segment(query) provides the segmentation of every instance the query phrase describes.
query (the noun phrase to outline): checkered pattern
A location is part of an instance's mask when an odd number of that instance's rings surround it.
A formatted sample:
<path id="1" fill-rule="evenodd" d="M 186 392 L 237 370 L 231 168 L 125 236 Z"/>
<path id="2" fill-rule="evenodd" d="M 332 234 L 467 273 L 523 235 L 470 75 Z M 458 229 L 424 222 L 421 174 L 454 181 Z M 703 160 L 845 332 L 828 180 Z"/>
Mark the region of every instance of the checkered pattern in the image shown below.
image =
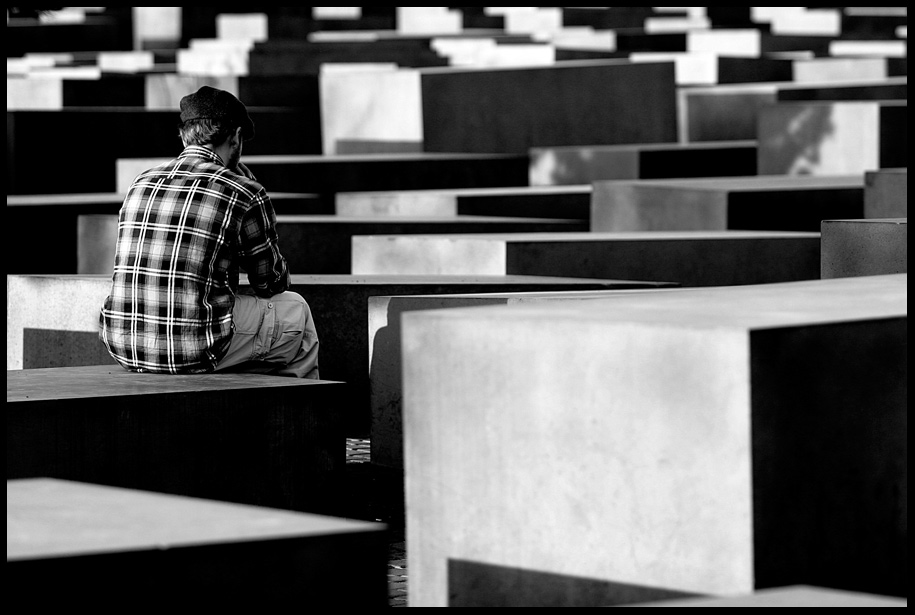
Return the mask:
<path id="1" fill-rule="evenodd" d="M 178 158 L 139 174 L 128 191 L 119 216 L 118 237 L 111 290 L 100 313 L 100 336 L 114 359 L 128 370 L 164 373 L 196 373 L 212 371 L 228 347 L 232 333 L 232 314 L 241 266 L 256 294 L 269 297 L 287 289 L 290 283 L 286 262 L 278 249 L 274 208 L 263 186 L 251 179 L 228 170 L 214 152 L 202 146 L 187 146 Z"/>

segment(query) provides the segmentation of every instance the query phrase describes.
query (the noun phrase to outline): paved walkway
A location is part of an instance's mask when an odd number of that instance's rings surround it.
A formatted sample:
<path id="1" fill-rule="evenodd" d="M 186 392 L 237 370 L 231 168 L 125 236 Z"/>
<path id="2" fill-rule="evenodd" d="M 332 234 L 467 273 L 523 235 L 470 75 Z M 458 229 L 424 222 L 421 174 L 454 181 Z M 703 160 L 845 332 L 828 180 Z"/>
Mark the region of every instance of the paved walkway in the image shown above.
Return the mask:
<path id="1" fill-rule="evenodd" d="M 352 517 L 383 522 L 388 525 L 390 538 L 388 568 L 389 606 L 394 607 L 407 607 L 407 569 L 404 524 L 403 495 L 403 473 L 372 465 L 370 461 L 370 441 L 366 439 L 347 439 L 346 448 L 346 467 L 348 483 L 348 495 Z"/>

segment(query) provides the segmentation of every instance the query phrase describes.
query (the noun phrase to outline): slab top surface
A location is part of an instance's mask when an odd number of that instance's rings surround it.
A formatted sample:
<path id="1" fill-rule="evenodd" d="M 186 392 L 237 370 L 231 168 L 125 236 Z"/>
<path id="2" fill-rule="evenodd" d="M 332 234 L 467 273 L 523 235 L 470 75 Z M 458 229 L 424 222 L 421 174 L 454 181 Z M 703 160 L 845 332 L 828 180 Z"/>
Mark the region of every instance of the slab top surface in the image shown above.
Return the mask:
<path id="1" fill-rule="evenodd" d="M 682 231 L 636 231 L 614 232 L 582 231 L 497 233 L 423 233 L 403 235 L 398 234 L 386 235 L 382 234 L 364 235 L 357 237 L 387 237 L 394 241 L 491 241 L 513 243 L 540 242 L 595 242 L 654 241 L 708 241 L 750 239 L 789 239 L 820 238 L 820 232 L 780 231 L 702 230 L 694 231 L 684 230 Z"/>
<path id="2" fill-rule="evenodd" d="M 515 304 L 505 306 L 460 308 L 405 315 L 405 318 L 446 319 L 470 319 L 477 317 L 492 322 L 550 321 L 569 320 L 581 323 L 587 321 L 606 323 L 639 324 L 706 329 L 761 329 L 907 317 L 907 274 L 886 275 L 738 286 L 674 289 L 660 293 L 634 293 L 609 299 L 595 299 L 583 302 L 558 302 Z"/>
<path id="3" fill-rule="evenodd" d="M 584 153 L 591 152 L 621 152 L 662 151 L 686 151 L 732 149 L 740 149 L 757 146 L 758 142 L 754 140 L 732 140 L 730 141 L 717 141 L 658 143 L 628 144 L 594 145 L 548 146 L 530 148 L 531 153 L 554 152 Z"/>
<path id="4" fill-rule="evenodd" d="M 492 224 L 512 224 L 522 227 L 529 224 L 552 224 L 557 226 L 567 224 L 581 224 L 581 220 L 570 219 L 520 217 L 481 216 L 465 215 L 439 216 L 357 216 L 317 215 L 301 214 L 303 215 L 276 215 L 277 224 L 326 224 L 350 225 L 365 224 L 382 227 L 389 225 L 401 225 L 415 223 L 436 225 L 463 224 L 474 223 L 482 227 Z"/>
<path id="5" fill-rule="evenodd" d="M 733 191 L 799 190 L 814 189 L 861 188 L 865 185 L 864 175 L 763 175 L 734 177 L 692 178 L 622 180 L 600 180 L 593 183 L 606 184 L 626 184 L 638 187 L 642 186 L 653 187 L 686 188 L 694 190 Z"/>
<path id="6" fill-rule="evenodd" d="M 907 225 L 907 218 L 862 218 L 860 219 L 831 219 L 821 221 L 825 224 L 836 223 L 843 223 L 847 224 L 851 223 L 856 224 L 884 224 Z"/>
<path id="7" fill-rule="evenodd" d="M 592 192 L 592 186 L 588 184 L 576 184 L 572 185 L 557 185 L 473 188 L 446 188 L 405 190 L 363 191 L 345 191 L 336 193 L 338 199 L 388 197 L 401 199 L 443 195 L 456 197 L 469 196 L 536 195 L 547 195 L 588 194 Z"/>
<path id="8" fill-rule="evenodd" d="M 855 592 L 809 586 L 790 586 L 781 588 L 760 590 L 750 595 L 744 596 L 701 598 L 692 598 L 628 605 L 636 607 L 815 607 L 907 607 L 907 599 L 888 597 Z"/>
<path id="9" fill-rule="evenodd" d="M 300 386 L 313 386 L 333 382 L 249 373 L 218 373 L 179 375 L 129 372 L 116 365 L 95 365 L 63 368 L 44 368 L 7 371 L 7 403 L 66 399 L 108 397 L 182 393 L 196 393 L 206 391 L 246 390 L 253 387 L 262 388 L 278 388 Z"/>
<path id="10" fill-rule="evenodd" d="M 145 550 L 161 550 L 177 547 L 211 544 L 371 531 L 383 529 L 383 524 L 246 505 L 46 478 L 7 480 L 7 562 L 47 557 Z"/>
<path id="11" fill-rule="evenodd" d="M 513 160 L 528 156 L 524 154 L 476 153 L 448 153 L 426 152 L 406 153 L 347 154 L 288 154 L 266 155 L 251 155 L 245 156 L 245 163 L 250 165 L 265 164 L 299 163 L 340 164 L 367 162 L 382 162 L 389 161 L 398 163 L 407 162 L 463 161 L 478 160 L 482 161 Z"/>

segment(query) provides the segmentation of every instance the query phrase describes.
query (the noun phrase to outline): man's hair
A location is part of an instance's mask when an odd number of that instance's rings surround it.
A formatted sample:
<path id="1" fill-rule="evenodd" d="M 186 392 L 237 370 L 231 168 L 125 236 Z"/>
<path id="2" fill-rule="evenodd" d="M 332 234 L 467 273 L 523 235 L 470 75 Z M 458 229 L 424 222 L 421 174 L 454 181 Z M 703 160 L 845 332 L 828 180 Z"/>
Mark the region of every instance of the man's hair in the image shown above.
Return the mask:
<path id="1" fill-rule="evenodd" d="M 195 145 L 210 145 L 218 146 L 222 144 L 230 137 L 237 127 L 226 122 L 216 120 L 204 119 L 190 120 L 179 125 L 179 135 L 184 146 Z"/>

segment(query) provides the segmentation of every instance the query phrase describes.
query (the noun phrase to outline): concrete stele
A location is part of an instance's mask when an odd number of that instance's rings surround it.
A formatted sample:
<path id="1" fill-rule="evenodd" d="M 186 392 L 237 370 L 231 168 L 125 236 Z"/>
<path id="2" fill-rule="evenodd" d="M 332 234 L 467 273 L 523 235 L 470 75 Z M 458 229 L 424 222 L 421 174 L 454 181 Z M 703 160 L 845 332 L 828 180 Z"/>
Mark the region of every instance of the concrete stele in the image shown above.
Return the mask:
<path id="1" fill-rule="evenodd" d="M 864 593 L 801 585 L 762 590 L 747 595 L 700 598 L 693 598 L 636 604 L 632 607 L 684 607 L 688 608 L 721 607 L 856 607 L 864 608 L 871 607 L 907 607 L 907 600 L 903 599 Z"/>
<path id="2" fill-rule="evenodd" d="M 892 138 L 881 131 L 881 103 L 872 101 L 851 101 L 847 102 L 782 102 L 760 110 L 758 122 L 758 171 L 760 175 L 774 174 L 835 175 L 862 173 L 881 167 L 881 139 Z"/>
<path id="3" fill-rule="evenodd" d="M 337 141 L 350 139 L 406 141 L 423 142 L 423 122 L 420 80 L 420 73 L 416 70 L 400 69 L 388 63 L 361 67 L 358 71 L 349 67 L 323 66 L 319 77 L 323 154 L 337 154 Z"/>
<path id="4" fill-rule="evenodd" d="M 702 230 L 801 230 L 811 232 L 820 231 L 820 221 L 826 217 L 857 217 L 863 214 L 864 181 L 862 176 L 849 174 L 824 176 L 782 175 L 625 181 L 596 181 L 592 183 L 591 230 L 599 232 Z"/>
<path id="5" fill-rule="evenodd" d="M 717 595 L 747 594 L 759 588 L 793 584 L 800 575 L 843 589 L 887 594 L 904 588 L 906 505 L 893 494 L 906 491 L 905 358 L 907 275 L 893 275 L 636 295 L 619 299 L 411 312 L 403 315 L 404 425 L 408 559 L 410 563 L 409 606 L 456 606 L 466 601 L 524 605 L 523 583 L 501 585 L 489 596 L 469 596 L 453 566 L 458 561 L 478 566 Z M 849 351 L 870 359 L 847 361 Z"/>
<path id="6" fill-rule="evenodd" d="M 424 190 L 341 192 L 335 195 L 335 214 L 342 217 L 379 216 L 438 216 L 447 217 L 468 214 L 461 207 L 463 201 L 470 207 L 473 201 L 484 201 L 488 206 L 475 208 L 471 215 L 481 215 L 539 217 L 554 217 L 562 219 L 578 219 L 587 218 L 587 212 L 580 213 L 565 206 L 571 198 L 586 204 L 590 201 L 591 185 L 581 185 L 500 187 L 490 188 L 464 188 Z M 555 196 L 556 207 L 550 206 L 546 212 L 543 203 Z M 537 210 L 526 209 L 525 205 L 530 203 L 530 198 L 537 201 Z"/>
<path id="7" fill-rule="evenodd" d="M 508 305 L 549 301 L 574 301 L 611 298 L 627 296 L 635 292 L 660 292 L 672 289 L 660 287 L 655 289 L 587 291 L 521 292 L 507 293 L 499 292 L 471 294 L 394 296 L 376 296 L 368 298 L 370 393 L 372 413 L 370 441 L 372 464 L 403 469 L 402 382 L 401 318 L 404 313 L 422 310 L 447 309 L 493 305 Z"/>
<path id="8" fill-rule="evenodd" d="M 97 331 L 99 311 L 110 291 L 111 281 L 110 276 L 50 276 L 7 276 L 7 370 L 22 369 L 24 353 L 23 338 L 25 328 L 87 332 Z"/>
<path id="9" fill-rule="evenodd" d="M 820 237 L 819 232 L 725 231 L 574 232 L 386 235 L 355 235 L 351 238 L 353 274 L 470 275 L 553 275 L 621 279 L 635 279 L 669 282 L 685 286 L 711 286 L 819 279 Z"/>
<path id="10" fill-rule="evenodd" d="M 830 278 L 907 273 L 907 218 L 875 219 L 827 220 L 822 221 L 821 244 L 821 274 L 823 279 Z"/>
<path id="11" fill-rule="evenodd" d="M 873 170 L 865 172 L 864 218 L 888 218 L 907 217 L 907 168 L 894 168 L 888 169 Z"/>

